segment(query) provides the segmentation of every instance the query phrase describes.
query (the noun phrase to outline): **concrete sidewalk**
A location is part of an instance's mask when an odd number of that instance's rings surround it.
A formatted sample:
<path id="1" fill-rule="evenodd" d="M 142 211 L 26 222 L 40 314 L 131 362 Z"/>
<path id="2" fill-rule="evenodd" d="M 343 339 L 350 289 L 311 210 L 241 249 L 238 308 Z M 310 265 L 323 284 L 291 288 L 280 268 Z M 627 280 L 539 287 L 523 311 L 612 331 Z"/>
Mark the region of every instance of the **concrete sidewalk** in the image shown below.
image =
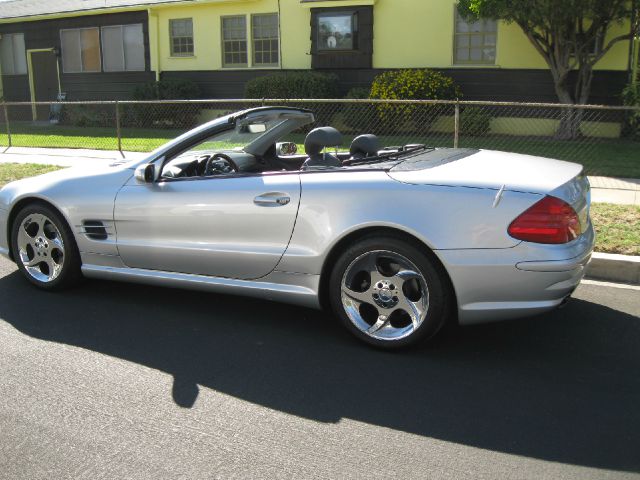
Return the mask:
<path id="1" fill-rule="evenodd" d="M 0 163 L 30 163 L 65 166 L 63 167 L 84 166 L 88 164 L 101 165 L 123 160 L 136 160 L 144 158 L 149 153 L 133 152 L 126 152 L 122 154 L 118 151 L 81 149 L 43 148 L 11 147 L 0 154 Z M 592 201 L 602 203 L 627 204 L 640 206 L 640 179 L 622 179 L 598 176 L 590 176 L 589 178 L 592 188 Z"/>
<path id="2" fill-rule="evenodd" d="M 69 149 L 59 148 L 42 148 L 12 147 L 0 152 L 0 163 L 30 163 L 52 165 L 56 165 L 64 167 L 85 166 L 88 164 L 101 165 L 112 163 L 115 161 L 128 160 L 135 160 L 144 158 L 149 153 L 133 152 L 123 152 L 123 154 L 116 150 Z"/>
<path id="3" fill-rule="evenodd" d="M 640 179 L 625 179 L 597 176 L 588 176 L 592 189 L 592 202 L 604 203 L 625 204 L 640 206 Z"/>

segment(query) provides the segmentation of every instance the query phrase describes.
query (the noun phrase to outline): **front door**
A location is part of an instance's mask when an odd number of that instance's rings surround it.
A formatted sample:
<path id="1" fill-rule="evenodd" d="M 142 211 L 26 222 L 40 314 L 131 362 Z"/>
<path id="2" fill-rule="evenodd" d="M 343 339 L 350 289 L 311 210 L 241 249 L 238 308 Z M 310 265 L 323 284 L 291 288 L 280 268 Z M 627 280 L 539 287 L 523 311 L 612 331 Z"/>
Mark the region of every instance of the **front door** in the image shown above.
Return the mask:
<path id="1" fill-rule="evenodd" d="M 35 52 L 30 52 L 31 58 L 31 64 L 33 80 L 34 96 L 35 101 L 44 102 L 56 101 L 58 92 L 58 75 L 57 58 L 53 51 L 37 51 Z M 36 107 L 36 118 L 33 120 L 49 120 L 50 105 L 40 105 Z"/>
<path id="2" fill-rule="evenodd" d="M 121 190 L 116 199 L 114 215 L 116 224 L 118 252 L 128 267 L 241 279 L 255 279 L 267 275 L 275 268 L 286 249 L 294 227 L 300 196 L 300 181 L 298 173 L 261 175 L 237 175 L 203 178 L 170 180 L 149 184 L 140 184 L 133 178 Z"/>

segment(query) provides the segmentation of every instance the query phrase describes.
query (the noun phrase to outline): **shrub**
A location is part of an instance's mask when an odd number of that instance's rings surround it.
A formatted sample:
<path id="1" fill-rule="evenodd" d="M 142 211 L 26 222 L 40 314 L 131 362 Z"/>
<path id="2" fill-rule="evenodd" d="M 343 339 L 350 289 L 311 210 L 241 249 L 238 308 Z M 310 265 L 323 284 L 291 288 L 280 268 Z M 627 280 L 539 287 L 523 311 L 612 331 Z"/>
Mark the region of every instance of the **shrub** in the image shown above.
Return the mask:
<path id="1" fill-rule="evenodd" d="M 115 127 L 115 110 L 113 105 L 65 105 L 61 108 L 59 124 L 70 125 L 80 127 Z"/>
<path id="2" fill-rule="evenodd" d="M 365 133 L 360 130 L 370 125 L 376 116 L 376 110 L 368 103 L 345 103 L 342 112 L 342 120 L 345 126 L 349 127 L 356 133 Z M 370 88 L 362 87 L 356 87 L 349 90 L 344 99 L 368 99 L 370 94 Z"/>
<path id="3" fill-rule="evenodd" d="M 163 104 L 129 105 L 122 107 L 122 122 L 124 126 L 139 127 L 186 128 L 193 128 L 196 124 L 202 105 L 195 103 L 193 104 Z M 200 95 L 200 90 L 197 84 L 192 81 L 184 79 L 173 79 L 147 83 L 135 87 L 132 98 L 139 101 L 152 100 L 174 100 L 197 99 Z"/>
<path id="4" fill-rule="evenodd" d="M 463 135 L 476 137 L 486 135 L 490 130 L 490 123 L 493 116 L 480 107 L 465 107 L 461 113 L 459 122 L 460 132 Z"/>
<path id="5" fill-rule="evenodd" d="M 387 100 L 423 100 L 427 99 L 440 100 L 450 100 L 462 97 L 462 92 L 450 77 L 429 69 L 411 69 L 403 70 L 388 71 L 379 75 L 374 79 L 371 89 L 371 98 Z M 407 130 L 414 132 L 426 131 L 437 118 L 438 114 L 443 108 L 437 105 L 410 105 L 382 104 L 377 107 L 380 120 L 389 133 Z"/>
<path id="6" fill-rule="evenodd" d="M 247 82 L 245 88 L 245 98 L 279 98 L 284 99 L 307 98 L 313 99 L 332 98 L 336 98 L 338 90 L 337 86 L 338 80 L 337 76 L 332 74 L 326 74 L 309 71 L 302 72 L 290 72 L 278 73 L 255 78 Z"/>
<path id="7" fill-rule="evenodd" d="M 134 88 L 132 98 L 135 100 L 160 100 L 165 99 L 170 100 L 197 99 L 200 94 L 200 89 L 196 83 L 192 81 L 184 79 L 171 79 L 145 83 Z"/>
<path id="8" fill-rule="evenodd" d="M 640 140 L 640 110 L 636 110 L 627 112 L 622 132 L 624 136 L 636 140 Z M 633 84 L 630 84 L 623 90 L 622 95 L 623 104 L 627 106 L 640 107 L 640 83 Z"/>

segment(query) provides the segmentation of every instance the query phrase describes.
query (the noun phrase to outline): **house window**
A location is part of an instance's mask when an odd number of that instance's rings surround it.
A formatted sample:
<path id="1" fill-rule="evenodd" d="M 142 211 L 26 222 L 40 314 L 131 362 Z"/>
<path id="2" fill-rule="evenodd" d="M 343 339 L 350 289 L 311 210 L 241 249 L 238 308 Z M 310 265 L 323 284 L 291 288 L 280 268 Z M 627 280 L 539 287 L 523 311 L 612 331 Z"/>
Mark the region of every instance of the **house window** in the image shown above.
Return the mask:
<path id="1" fill-rule="evenodd" d="M 142 24 L 134 24 L 132 25 L 126 25 L 106 26 L 101 28 L 103 71 L 108 72 L 131 71 L 145 71 L 144 41 Z"/>
<path id="2" fill-rule="evenodd" d="M 353 7 L 339 7 L 311 8 L 311 64 L 313 69 L 367 69 L 372 68 L 373 51 L 373 25 L 374 19 L 372 6 L 355 6 Z"/>
<path id="3" fill-rule="evenodd" d="M 185 19 L 173 19 L 169 20 L 170 30 L 171 52 L 171 56 L 193 56 L 194 54 L 193 25 L 191 17 Z"/>
<path id="4" fill-rule="evenodd" d="M 317 20 L 317 30 L 318 34 L 317 45 L 317 49 L 321 51 L 342 50 L 357 50 L 357 44 L 358 16 L 357 12 L 338 12 L 334 13 L 327 13 L 318 15 Z"/>
<path id="5" fill-rule="evenodd" d="M 454 62 L 456 64 L 495 64 L 496 52 L 497 26 L 496 20 L 488 19 L 481 19 L 474 21 L 467 21 L 456 11 Z"/>
<path id="6" fill-rule="evenodd" d="M 97 72 L 101 71 L 100 36 L 98 27 L 89 28 L 60 30 L 62 51 L 63 69 L 64 73 Z"/>
<path id="7" fill-rule="evenodd" d="M 0 62 L 2 70 L 2 74 L 7 75 L 22 75 L 27 73 L 27 68 L 25 48 L 24 35 L 25 34 L 19 33 L 13 34 L 3 34 L 0 43 Z"/>
<path id="8" fill-rule="evenodd" d="M 253 66 L 273 66 L 279 64 L 279 46 L 278 23 L 278 14 L 263 14 L 252 16 L 252 34 Z"/>
<path id="9" fill-rule="evenodd" d="M 222 17 L 222 44 L 223 66 L 228 67 L 246 67 L 248 63 L 247 42 L 247 29 L 245 16 L 230 16 L 226 17 Z"/>

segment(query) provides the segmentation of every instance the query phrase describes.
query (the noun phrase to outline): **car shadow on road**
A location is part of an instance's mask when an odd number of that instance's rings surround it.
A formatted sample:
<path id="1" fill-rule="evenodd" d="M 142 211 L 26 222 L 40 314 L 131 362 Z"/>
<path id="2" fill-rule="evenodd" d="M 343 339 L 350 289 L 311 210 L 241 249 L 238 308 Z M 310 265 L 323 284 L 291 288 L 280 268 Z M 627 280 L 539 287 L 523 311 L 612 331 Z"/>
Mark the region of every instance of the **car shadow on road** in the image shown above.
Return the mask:
<path id="1" fill-rule="evenodd" d="M 640 471 L 640 323 L 637 317 L 586 301 L 574 300 L 566 309 L 529 320 L 465 328 L 437 343 L 399 353 L 385 353 L 359 344 L 325 314 L 311 310 L 244 298 L 107 282 L 88 282 L 76 289 L 58 295 L 33 289 L 15 272 L 0 280 L 0 318 L 31 337 L 82 347 L 166 372 L 174 376 L 173 400 L 186 409 L 194 404 L 201 386 L 280 411 L 321 422 L 336 422 L 344 418 L 484 449 L 564 463 L 626 471 Z"/>

